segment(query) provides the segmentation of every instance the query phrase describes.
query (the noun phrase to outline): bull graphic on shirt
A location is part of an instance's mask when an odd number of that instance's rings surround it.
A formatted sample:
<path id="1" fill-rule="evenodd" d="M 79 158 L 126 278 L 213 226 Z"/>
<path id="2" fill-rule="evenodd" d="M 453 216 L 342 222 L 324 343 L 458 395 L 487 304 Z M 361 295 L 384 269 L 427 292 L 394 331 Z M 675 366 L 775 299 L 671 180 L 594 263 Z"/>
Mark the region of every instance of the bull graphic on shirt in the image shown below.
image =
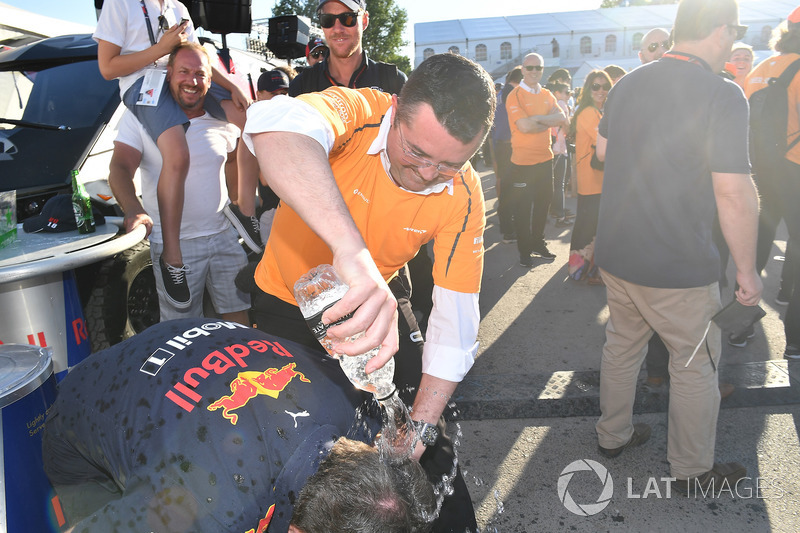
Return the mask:
<path id="1" fill-rule="evenodd" d="M 222 416 L 230 421 L 235 426 L 238 420 L 238 414 L 231 412 L 244 406 L 253 398 L 261 394 L 274 398 L 278 398 L 279 393 L 296 377 L 307 383 L 311 382 L 303 373 L 295 370 L 296 363 L 289 363 L 280 369 L 270 368 L 262 372 L 249 371 L 245 372 L 240 372 L 230 385 L 232 394 L 221 398 L 208 406 L 209 412 L 222 408 Z"/>

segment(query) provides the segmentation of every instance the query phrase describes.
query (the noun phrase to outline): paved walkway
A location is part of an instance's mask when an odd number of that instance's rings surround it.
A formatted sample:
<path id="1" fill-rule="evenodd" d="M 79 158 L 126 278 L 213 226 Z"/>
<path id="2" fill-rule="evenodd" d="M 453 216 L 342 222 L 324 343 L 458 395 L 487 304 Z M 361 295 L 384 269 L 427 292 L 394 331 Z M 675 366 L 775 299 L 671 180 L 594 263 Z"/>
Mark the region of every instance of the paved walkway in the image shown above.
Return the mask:
<path id="1" fill-rule="evenodd" d="M 501 244 L 495 209 L 494 175 L 488 171 L 482 173 L 487 202 L 486 263 L 481 296 L 481 346 L 475 366 L 456 392 L 457 411 L 453 414 L 452 431 L 460 433 L 460 458 L 479 516 L 479 525 L 486 532 L 581 531 L 800 531 L 800 459 L 798 437 L 800 422 L 800 364 L 783 360 L 784 337 L 780 314 L 786 309 L 773 304 L 782 263 L 771 259 L 765 275 L 764 318 L 756 328 L 756 336 L 744 349 L 724 345 L 719 378 L 736 386 L 735 392 L 723 401 L 718 428 L 717 459 L 744 463 L 752 479 L 733 493 L 696 501 L 665 494 L 667 486 L 659 479 L 670 474 L 666 459 L 667 389 L 648 390 L 641 373 L 635 420 L 650 423 L 654 430 L 649 442 L 610 461 L 598 453 L 594 427 L 598 414 L 599 365 L 608 313 L 604 288 L 574 282 L 567 277 L 566 265 L 571 230 L 548 224 L 546 234 L 550 249 L 558 255 L 554 262 L 543 262 L 530 270 L 519 266 L 516 244 Z M 614 482 L 609 504 L 592 516 L 578 516 L 567 509 L 559 496 L 559 478 L 568 464 L 585 460 L 597 461 Z M 571 500 L 582 505 L 595 505 L 604 485 L 593 470 L 577 470 L 565 486 Z M 781 255 L 786 243 L 778 240 L 773 255 Z M 730 289 L 723 289 L 723 302 L 731 299 Z M 575 199 L 568 199 L 568 207 L 575 212 Z M 755 495 L 755 483 L 763 489 Z"/>

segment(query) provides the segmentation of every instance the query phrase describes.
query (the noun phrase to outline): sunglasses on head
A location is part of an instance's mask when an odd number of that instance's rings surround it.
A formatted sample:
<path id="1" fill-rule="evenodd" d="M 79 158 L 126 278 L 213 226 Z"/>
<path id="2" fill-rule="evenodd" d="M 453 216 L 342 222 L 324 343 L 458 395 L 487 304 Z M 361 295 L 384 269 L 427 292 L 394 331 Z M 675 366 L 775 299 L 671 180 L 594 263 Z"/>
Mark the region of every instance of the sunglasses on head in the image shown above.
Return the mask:
<path id="1" fill-rule="evenodd" d="M 326 54 L 324 50 L 316 50 L 312 52 L 309 55 L 315 59 L 319 59 L 320 57 L 324 58 Z"/>
<path id="2" fill-rule="evenodd" d="M 726 26 L 735 30 L 736 34 L 736 40 L 742 40 L 745 36 L 749 26 L 743 25 L 727 24 Z"/>
<path id="3" fill-rule="evenodd" d="M 528 66 L 524 66 L 525 70 L 530 71 L 542 71 L 544 67 L 540 65 L 526 65 Z"/>
<path id="4" fill-rule="evenodd" d="M 670 46 L 669 40 L 665 40 L 661 42 L 656 42 L 650 43 L 647 47 L 648 51 L 652 53 L 656 51 L 660 45 L 664 50 L 668 50 Z"/>
<path id="5" fill-rule="evenodd" d="M 352 27 L 356 25 L 358 20 L 358 13 L 354 12 L 345 12 L 337 15 L 332 14 L 322 13 L 319 16 L 319 22 L 321 27 L 326 29 L 331 28 L 335 25 L 337 18 L 341 24 L 346 27 Z"/>
<path id="6" fill-rule="evenodd" d="M 609 91 L 611 87 L 611 85 L 607 83 L 603 84 L 598 83 L 594 83 L 590 86 L 593 91 L 597 91 L 601 89 L 606 90 L 604 91 Z"/>

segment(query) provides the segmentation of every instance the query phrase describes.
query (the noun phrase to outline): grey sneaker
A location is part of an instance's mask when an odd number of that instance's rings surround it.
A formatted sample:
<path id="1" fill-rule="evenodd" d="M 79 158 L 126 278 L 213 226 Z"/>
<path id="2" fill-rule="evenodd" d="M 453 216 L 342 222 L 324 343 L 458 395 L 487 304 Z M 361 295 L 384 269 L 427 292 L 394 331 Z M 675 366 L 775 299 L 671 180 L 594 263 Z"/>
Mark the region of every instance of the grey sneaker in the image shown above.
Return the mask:
<path id="1" fill-rule="evenodd" d="M 651 429 L 649 425 L 644 423 L 637 424 L 634 424 L 634 431 L 629 441 L 624 445 L 617 448 L 609 449 L 598 445 L 598 448 L 601 454 L 607 457 L 612 458 L 616 457 L 622 453 L 626 448 L 638 446 L 646 442 L 649 438 L 651 434 Z"/>
<path id="2" fill-rule="evenodd" d="M 700 496 L 704 497 L 708 496 L 715 497 L 723 490 L 729 490 L 736 486 L 737 482 L 746 476 L 747 472 L 746 468 L 741 464 L 734 462 L 728 463 L 714 463 L 712 470 L 710 470 L 700 475 L 686 479 L 677 479 L 672 482 L 672 489 L 676 492 L 689 497 Z"/>
<path id="3" fill-rule="evenodd" d="M 166 293 L 167 300 L 175 307 L 179 309 L 186 309 L 190 307 L 191 303 L 191 297 L 185 273 L 189 270 L 188 266 L 175 267 L 164 262 L 163 257 L 159 257 L 159 264 Z"/>
<path id="4" fill-rule="evenodd" d="M 256 253 L 261 253 L 263 249 L 261 244 L 260 225 L 258 219 L 254 216 L 249 217 L 243 214 L 235 204 L 229 204 L 222 209 L 225 215 L 240 235 L 247 246 Z"/>

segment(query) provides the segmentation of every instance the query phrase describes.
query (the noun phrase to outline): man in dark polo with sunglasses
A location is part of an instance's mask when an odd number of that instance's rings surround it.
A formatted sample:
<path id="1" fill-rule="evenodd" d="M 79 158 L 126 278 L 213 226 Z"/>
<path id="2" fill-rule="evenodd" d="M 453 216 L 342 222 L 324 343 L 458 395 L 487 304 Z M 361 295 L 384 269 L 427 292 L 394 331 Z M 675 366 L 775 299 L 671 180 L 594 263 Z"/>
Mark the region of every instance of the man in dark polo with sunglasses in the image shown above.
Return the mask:
<path id="1" fill-rule="evenodd" d="M 748 106 L 740 87 L 718 75 L 730 55 L 731 46 L 747 29 L 740 25 L 736 0 L 681 0 L 673 29 L 674 45 L 664 56 L 627 74 L 611 89 L 598 129 L 597 156 L 605 161 L 603 189 L 599 212 L 595 259 L 607 289 L 609 315 L 600 373 L 600 418 L 596 425 L 600 453 L 614 458 L 649 440 L 651 428 L 632 420 L 638 377 L 648 340 L 655 330 L 668 348 L 670 377 L 667 452 L 673 492 L 697 496 L 732 486 L 747 474 L 743 464 L 715 462 L 715 446 L 720 397 L 718 368 L 721 351 L 721 330 L 711 319 L 721 308 L 719 288 L 720 258 L 711 232 L 717 215 L 737 271 L 736 299 L 745 306 L 755 306 L 760 300 L 762 284 L 755 266 L 758 202 L 748 159 Z M 659 105 L 631 105 L 651 98 Z"/>
<path id="2" fill-rule="evenodd" d="M 362 45 L 363 32 L 368 27 L 369 17 L 365 0 L 320 0 L 317 12 L 318 22 L 322 28 L 329 51 L 327 58 L 304 70 L 292 80 L 289 90 L 290 96 L 323 90 L 331 86 L 339 86 L 353 88 L 373 88 L 392 94 L 398 94 L 406 80 L 405 74 L 397 69 L 395 65 L 373 61 L 367 57 Z"/>
<path id="3" fill-rule="evenodd" d="M 321 350 L 297 307 L 292 290 L 297 279 L 317 264 L 332 264 L 350 288 L 345 296 L 322 316 L 329 324 L 354 311 L 354 316 L 329 330 L 336 351 L 354 356 L 380 346 L 379 354 L 368 363 L 368 373 L 395 357 L 395 380 L 402 399 L 413 406 L 412 417 L 424 438 L 413 453 L 434 482 L 454 469 L 454 452 L 444 433 L 443 413 L 459 383 L 475 362 L 479 316 L 478 296 L 483 268 L 485 211 L 480 179 L 469 162 L 489 132 L 496 105 L 494 82 L 481 66 L 457 54 L 432 55 L 415 69 L 398 96 L 375 90 L 337 87 L 293 98 L 279 96 L 266 103 L 257 103 L 249 110 L 244 141 L 257 156 L 263 176 L 281 199 L 264 254 L 255 272 L 254 317 L 260 330 L 281 332 L 281 336 Z M 424 344 L 418 333 L 408 299 L 392 296 L 403 292 L 398 272 L 429 241 L 433 250 L 433 306 Z M 476 525 L 472 504 L 461 474 L 457 473 L 453 495 L 446 498 L 434 531 L 474 532 Z M 366 330 L 365 337 L 348 343 L 344 338 Z"/>

